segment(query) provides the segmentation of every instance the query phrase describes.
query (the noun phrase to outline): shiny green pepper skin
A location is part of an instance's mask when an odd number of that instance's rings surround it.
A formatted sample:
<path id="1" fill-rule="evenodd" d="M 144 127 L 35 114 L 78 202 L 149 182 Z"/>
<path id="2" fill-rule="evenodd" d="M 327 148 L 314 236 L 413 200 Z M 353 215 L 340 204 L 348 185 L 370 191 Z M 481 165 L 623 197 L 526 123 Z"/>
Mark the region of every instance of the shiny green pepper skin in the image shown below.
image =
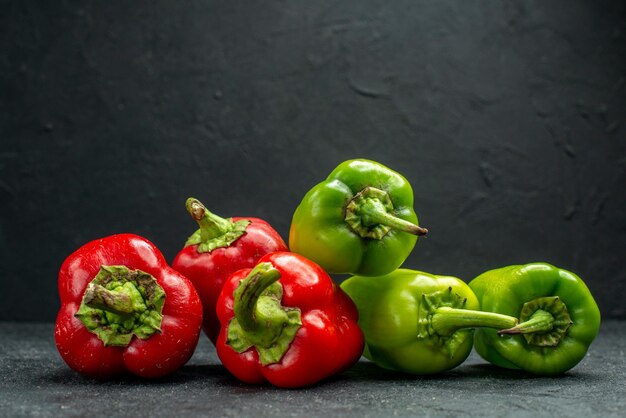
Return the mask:
<path id="1" fill-rule="evenodd" d="M 292 251 L 301 254 L 315 262 L 331 273 L 348 273 L 372 276 L 389 273 L 401 265 L 411 252 L 417 241 L 417 235 L 424 235 L 428 231 L 417 225 L 418 220 L 413 208 L 413 194 L 411 186 L 403 176 L 379 163 L 363 159 L 344 161 L 331 172 L 327 179 L 314 187 L 307 193 L 293 215 L 289 238 L 289 246 Z"/>
<path id="2" fill-rule="evenodd" d="M 473 343 L 473 326 L 492 326 L 499 329 L 513 327 L 517 322 L 516 318 L 476 311 L 479 306 L 478 300 L 467 284 L 455 277 L 439 276 L 413 270 L 399 269 L 389 274 L 378 277 L 353 276 L 342 283 L 341 287 L 354 301 L 359 312 L 359 324 L 364 334 L 366 342 L 364 356 L 384 368 L 415 374 L 433 374 L 454 368 L 465 360 L 471 351 Z"/>
<path id="3" fill-rule="evenodd" d="M 542 262 L 533 264 L 509 266 L 485 272 L 470 282 L 469 285 L 478 297 L 482 310 L 518 317 L 522 321 L 532 317 L 535 312 L 541 309 L 549 312 L 546 316 L 552 322 L 532 338 L 523 334 L 516 334 L 516 326 L 511 330 L 498 332 L 491 329 L 478 329 L 475 334 L 475 346 L 478 353 L 489 362 L 502 367 L 519 369 L 536 374 L 551 375 L 562 373 L 570 369 L 583 359 L 590 345 L 598 333 L 600 324 L 600 313 L 597 305 L 585 283 L 573 273 Z M 538 306 L 537 301 L 543 301 L 544 306 Z"/>

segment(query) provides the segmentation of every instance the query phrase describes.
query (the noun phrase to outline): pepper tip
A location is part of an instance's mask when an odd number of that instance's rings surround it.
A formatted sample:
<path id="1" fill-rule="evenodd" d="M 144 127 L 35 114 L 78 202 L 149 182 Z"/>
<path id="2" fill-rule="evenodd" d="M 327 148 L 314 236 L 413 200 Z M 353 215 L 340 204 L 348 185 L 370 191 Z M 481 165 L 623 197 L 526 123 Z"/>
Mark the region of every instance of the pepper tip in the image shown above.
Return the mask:
<path id="1" fill-rule="evenodd" d="M 202 203 L 196 198 L 191 197 L 186 200 L 186 209 L 196 221 L 201 220 L 204 215 L 206 209 Z"/>

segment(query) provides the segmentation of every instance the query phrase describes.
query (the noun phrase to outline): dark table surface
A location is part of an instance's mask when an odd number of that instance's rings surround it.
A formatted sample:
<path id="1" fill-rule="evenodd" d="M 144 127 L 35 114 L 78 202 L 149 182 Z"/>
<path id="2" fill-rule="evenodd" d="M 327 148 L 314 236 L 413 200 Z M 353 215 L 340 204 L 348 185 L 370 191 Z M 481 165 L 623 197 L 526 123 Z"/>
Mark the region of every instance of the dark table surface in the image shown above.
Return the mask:
<path id="1" fill-rule="evenodd" d="M 608 321 L 603 324 L 599 335 L 584 360 L 571 371 L 560 377 L 535 377 L 520 372 L 500 369 L 486 364 L 474 352 L 464 364 L 450 372 L 433 377 L 413 377 L 381 369 L 363 359 L 350 370 L 313 387 L 295 390 L 282 390 L 267 386 L 251 386 L 237 382 L 220 364 L 212 346 L 204 336 L 190 362 L 175 374 L 155 381 L 128 378 L 105 382 L 86 379 L 67 368 L 55 350 L 52 324 L 22 323 L 0 323 L 0 415 L 9 417 L 30 416 L 108 416 L 152 417 L 157 416 L 307 416 L 488 416 L 626 416 L 626 363 L 625 352 L 626 322 Z"/>

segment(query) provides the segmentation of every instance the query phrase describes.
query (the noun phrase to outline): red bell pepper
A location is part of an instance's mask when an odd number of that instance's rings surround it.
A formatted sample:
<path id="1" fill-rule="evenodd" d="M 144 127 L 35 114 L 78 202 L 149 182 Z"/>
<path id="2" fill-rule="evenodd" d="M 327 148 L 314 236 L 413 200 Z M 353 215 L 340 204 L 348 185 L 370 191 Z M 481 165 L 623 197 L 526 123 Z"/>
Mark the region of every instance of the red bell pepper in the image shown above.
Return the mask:
<path id="1" fill-rule="evenodd" d="M 104 378 L 129 372 L 144 377 L 159 377 L 174 371 L 186 363 L 193 353 L 198 341 L 202 319 L 202 306 L 193 285 L 183 276 L 168 266 L 160 251 L 148 240 L 132 234 L 120 234 L 89 242 L 70 255 L 64 262 L 60 270 L 58 284 L 61 301 L 61 307 L 56 320 L 55 337 L 57 348 L 64 361 L 73 369 L 88 376 Z"/>
<path id="2" fill-rule="evenodd" d="M 354 304 L 320 266 L 297 254 L 284 252 L 265 255 L 253 269 L 244 269 L 234 273 L 224 285 L 217 304 L 217 314 L 221 324 L 221 329 L 216 347 L 217 353 L 223 364 L 236 378 L 248 383 L 259 384 L 267 381 L 278 387 L 299 387 L 313 384 L 327 377 L 348 369 L 359 359 L 364 347 L 363 335 L 357 324 L 358 314 Z"/>
<path id="3" fill-rule="evenodd" d="M 280 235 L 266 222 L 260 219 L 235 217 L 228 219 L 224 219 L 210 212 L 196 198 L 189 198 L 186 203 L 187 210 L 200 227 L 187 241 L 184 247 L 173 261 L 172 267 L 190 279 L 198 292 L 203 305 L 204 314 L 203 329 L 213 343 L 216 342 L 219 331 L 219 322 L 215 313 L 217 300 L 224 283 L 232 273 L 240 269 L 253 267 L 262 256 L 268 253 L 278 251 L 287 251 L 287 247 Z"/>

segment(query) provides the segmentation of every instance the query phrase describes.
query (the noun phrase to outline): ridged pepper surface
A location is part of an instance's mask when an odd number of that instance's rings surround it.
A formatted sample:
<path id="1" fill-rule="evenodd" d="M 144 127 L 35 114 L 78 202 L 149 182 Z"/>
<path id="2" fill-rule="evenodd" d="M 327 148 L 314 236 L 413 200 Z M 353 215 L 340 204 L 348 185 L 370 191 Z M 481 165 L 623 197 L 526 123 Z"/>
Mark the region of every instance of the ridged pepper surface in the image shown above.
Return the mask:
<path id="1" fill-rule="evenodd" d="M 291 251 L 301 254 L 315 262 L 331 273 L 347 273 L 371 276 L 381 275 L 391 272 L 400 266 L 412 251 L 419 235 L 425 235 L 428 231 L 418 225 L 417 217 L 413 208 L 413 193 L 410 184 L 402 175 L 379 163 L 362 158 L 343 162 L 331 172 L 327 179 L 315 186 L 306 194 L 294 213 L 290 230 L 289 245 Z"/>
<path id="2" fill-rule="evenodd" d="M 244 382 L 255 384 L 267 382 L 280 387 L 299 387 L 314 384 L 325 378 L 348 369 L 360 358 L 363 348 L 363 335 L 357 324 L 357 311 L 353 303 L 321 267 L 299 255 L 286 252 L 276 252 L 262 257 L 254 268 L 241 270 L 233 274 L 223 287 L 217 306 L 217 313 L 222 326 L 216 346 L 218 355 L 225 367 L 236 377 Z"/>
<path id="3" fill-rule="evenodd" d="M 573 273 L 546 263 L 533 263 L 524 265 L 515 265 L 487 271 L 468 283 L 477 296 L 482 310 L 517 317 L 522 323 L 508 330 L 497 331 L 488 329 L 477 330 L 475 337 L 475 346 L 478 353 L 485 359 L 498 366 L 522 370 L 536 374 L 551 375 L 562 373 L 572 368 L 583 359 L 590 345 L 598 333 L 601 319 L 598 307 L 591 293 L 582 279 Z"/>
<path id="4" fill-rule="evenodd" d="M 184 365 L 192 355 L 198 341 L 202 318 L 202 307 L 198 296 L 191 282 L 168 265 L 159 250 L 145 238 L 130 234 L 119 234 L 89 242 L 70 255 L 63 263 L 59 273 L 58 285 L 61 302 L 61 307 L 56 319 L 55 332 L 56 345 L 62 358 L 73 369 L 90 377 L 104 378 L 127 373 L 150 378 L 164 376 Z"/>
<path id="5" fill-rule="evenodd" d="M 253 267 L 263 255 L 277 251 L 287 251 L 287 247 L 280 235 L 264 220 L 252 217 L 236 217 L 225 219 L 210 212 L 201 202 L 194 198 L 189 198 L 186 203 L 187 210 L 200 227 L 187 241 L 184 248 L 180 251 L 171 266 L 191 280 L 199 294 L 204 309 L 203 329 L 213 343 L 216 342 L 220 327 L 216 314 L 216 304 L 223 285 L 230 275 L 240 269 Z"/>

